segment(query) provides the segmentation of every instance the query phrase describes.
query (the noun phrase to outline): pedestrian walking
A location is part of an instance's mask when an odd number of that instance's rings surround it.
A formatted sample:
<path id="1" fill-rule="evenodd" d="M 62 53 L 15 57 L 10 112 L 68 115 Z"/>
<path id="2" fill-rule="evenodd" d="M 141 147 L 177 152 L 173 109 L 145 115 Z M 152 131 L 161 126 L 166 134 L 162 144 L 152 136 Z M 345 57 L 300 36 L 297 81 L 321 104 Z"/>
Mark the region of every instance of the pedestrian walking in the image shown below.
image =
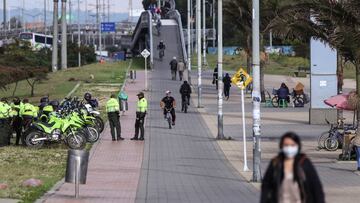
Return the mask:
<path id="1" fill-rule="evenodd" d="M 10 105 L 8 105 L 6 98 L 2 98 L 0 101 L 0 147 L 9 145 L 10 143 L 11 128 L 10 123 L 10 113 L 11 109 Z"/>
<path id="2" fill-rule="evenodd" d="M 224 78 L 223 77 L 224 90 L 224 94 L 226 98 L 226 100 L 228 100 L 230 95 L 231 79 L 228 73 L 227 72 Z"/>
<path id="3" fill-rule="evenodd" d="M 179 74 L 179 78 L 181 82 L 183 78 L 183 73 L 185 69 L 185 64 L 182 59 L 180 59 L 177 65 L 177 69 Z"/>
<path id="4" fill-rule="evenodd" d="M 325 201 L 322 185 L 315 168 L 309 158 L 305 154 L 301 153 L 301 142 L 299 136 L 292 132 L 288 132 L 281 137 L 280 144 L 280 151 L 278 155 L 271 160 L 262 182 L 261 193 L 261 203 L 324 203 Z"/>
<path id="5" fill-rule="evenodd" d="M 128 110 L 128 96 L 125 91 L 120 91 L 118 95 L 118 98 L 120 106 L 120 112 L 121 110 L 123 115 L 124 115 L 126 110 L 127 112 Z"/>
<path id="6" fill-rule="evenodd" d="M 135 129 L 135 134 L 133 138 L 130 139 L 133 140 L 144 140 L 144 132 L 145 134 L 144 127 L 144 122 L 147 111 L 148 105 L 147 101 L 144 96 L 144 94 L 145 93 L 141 92 L 137 94 L 138 98 L 136 114 Z M 140 132 L 140 139 L 139 136 L 139 130 Z"/>
<path id="7" fill-rule="evenodd" d="M 121 137 L 121 133 L 120 116 L 119 112 L 120 108 L 119 103 L 115 94 L 112 94 L 109 100 L 107 101 L 106 106 L 106 110 L 108 117 L 111 132 L 112 140 L 112 141 L 116 141 L 116 138 L 117 138 L 118 142 L 119 140 L 123 140 L 125 139 Z M 117 137 L 115 138 L 115 129 Z"/>
<path id="8" fill-rule="evenodd" d="M 11 110 L 12 118 L 12 129 L 16 134 L 16 138 L 15 145 L 19 145 L 20 139 L 21 139 L 22 127 L 22 119 L 20 115 L 20 111 L 23 106 L 22 102 L 21 101 L 18 97 L 16 97 L 13 99 L 13 103 L 11 104 L 12 112 Z M 22 142 L 25 140 L 21 140 L 21 141 L 23 145 L 26 143 Z"/>
<path id="9" fill-rule="evenodd" d="M 215 84 L 216 86 L 216 91 L 218 88 L 218 69 L 217 65 L 214 69 L 213 74 L 213 79 L 212 84 Z"/>
<path id="10" fill-rule="evenodd" d="M 172 80 L 176 80 L 176 76 L 177 68 L 178 63 L 175 56 L 174 56 L 172 60 L 170 62 L 170 66 L 172 78 Z"/>

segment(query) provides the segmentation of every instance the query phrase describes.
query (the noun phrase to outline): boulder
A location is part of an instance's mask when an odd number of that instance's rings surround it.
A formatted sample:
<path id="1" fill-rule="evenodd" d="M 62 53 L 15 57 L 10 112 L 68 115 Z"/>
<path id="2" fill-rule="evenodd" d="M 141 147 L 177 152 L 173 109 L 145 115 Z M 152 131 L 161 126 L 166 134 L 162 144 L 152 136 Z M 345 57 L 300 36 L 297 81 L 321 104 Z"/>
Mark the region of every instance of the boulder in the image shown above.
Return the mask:
<path id="1" fill-rule="evenodd" d="M 41 180 L 32 178 L 27 180 L 26 180 L 21 184 L 25 187 L 37 187 L 42 185 L 43 183 Z"/>

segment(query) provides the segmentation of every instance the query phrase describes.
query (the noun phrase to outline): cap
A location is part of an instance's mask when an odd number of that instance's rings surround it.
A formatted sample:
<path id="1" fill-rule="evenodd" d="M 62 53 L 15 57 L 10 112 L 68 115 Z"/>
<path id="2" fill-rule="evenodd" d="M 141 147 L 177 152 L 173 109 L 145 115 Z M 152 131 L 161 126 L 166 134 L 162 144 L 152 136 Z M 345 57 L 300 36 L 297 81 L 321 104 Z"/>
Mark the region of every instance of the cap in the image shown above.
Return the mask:
<path id="1" fill-rule="evenodd" d="M 136 95 L 139 96 L 144 96 L 144 93 L 142 92 L 140 92 Z"/>
<path id="2" fill-rule="evenodd" d="M 167 94 L 170 94 L 171 92 L 172 91 L 168 90 L 164 92 Z"/>

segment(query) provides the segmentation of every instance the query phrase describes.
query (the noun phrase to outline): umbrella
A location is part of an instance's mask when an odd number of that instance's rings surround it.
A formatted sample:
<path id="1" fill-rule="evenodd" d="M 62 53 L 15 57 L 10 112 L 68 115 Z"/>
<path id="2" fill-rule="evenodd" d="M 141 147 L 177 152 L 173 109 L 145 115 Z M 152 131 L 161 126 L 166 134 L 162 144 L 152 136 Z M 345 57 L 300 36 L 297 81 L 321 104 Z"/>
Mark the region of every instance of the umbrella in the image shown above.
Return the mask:
<path id="1" fill-rule="evenodd" d="M 332 107 L 334 107 L 338 109 L 345 110 L 354 110 L 354 108 L 348 103 L 350 94 L 340 94 L 331 97 L 325 100 L 324 99 L 324 103 Z"/>

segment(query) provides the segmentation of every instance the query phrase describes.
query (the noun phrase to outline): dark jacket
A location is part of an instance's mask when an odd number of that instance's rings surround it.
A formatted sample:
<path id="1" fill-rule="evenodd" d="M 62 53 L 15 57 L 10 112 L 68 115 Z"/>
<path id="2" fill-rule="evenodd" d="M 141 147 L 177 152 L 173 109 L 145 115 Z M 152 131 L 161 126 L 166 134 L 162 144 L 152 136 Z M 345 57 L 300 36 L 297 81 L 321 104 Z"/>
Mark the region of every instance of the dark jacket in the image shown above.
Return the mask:
<path id="1" fill-rule="evenodd" d="M 277 91 L 277 92 L 279 99 L 287 99 L 290 93 L 288 88 L 282 87 Z"/>
<path id="2" fill-rule="evenodd" d="M 223 79 L 224 86 L 229 87 L 231 87 L 231 80 L 230 76 L 225 76 Z"/>
<path id="3" fill-rule="evenodd" d="M 176 59 L 174 59 L 170 61 L 170 66 L 171 70 L 176 71 L 177 69 L 177 63 L 178 63 Z"/>
<path id="4" fill-rule="evenodd" d="M 183 95 L 190 95 L 192 93 L 191 88 L 189 84 L 182 84 L 180 90 L 180 94 Z"/>
<path id="5" fill-rule="evenodd" d="M 304 154 L 300 154 L 295 158 L 294 167 L 294 177 L 296 181 L 299 185 L 299 188 L 301 193 L 302 203 L 324 203 L 325 199 L 323 190 L 322 185 L 319 178 L 315 168 L 309 159 Z M 280 154 L 278 156 L 271 160 L 262 182 L 261 191 L 261 203 L 274 203 L 278 202 L 278 195 L 284 176 L 284 165 L 283 167 L 284 159 L 284 155 Z"/>

